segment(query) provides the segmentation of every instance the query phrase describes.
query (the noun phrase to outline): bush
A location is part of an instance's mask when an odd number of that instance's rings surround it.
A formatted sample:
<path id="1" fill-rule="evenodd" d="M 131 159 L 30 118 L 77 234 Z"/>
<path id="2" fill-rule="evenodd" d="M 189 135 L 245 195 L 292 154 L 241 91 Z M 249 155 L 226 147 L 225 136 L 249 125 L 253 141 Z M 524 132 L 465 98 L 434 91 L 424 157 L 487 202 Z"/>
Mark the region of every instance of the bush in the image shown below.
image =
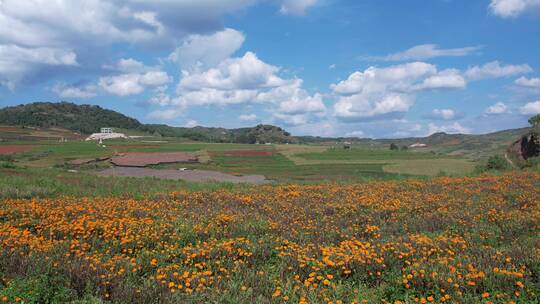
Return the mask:
<path id="1" fill-rule="evenodd" d="M 493 155 L 495 156 L 490 156 L 487 161 L 486 164 L 477 166 L 476 170 L 480 172 L 491 171 L 501 171 L 509 169 L 510 167 L 506 159 L 505 158 L 498 155 Z"/>
<path id="2" fill-rule="evenodd" d="M 16 165 L 11 161 L 0 161 L 0 168 L 11 169 L 17 168 L 16 167 Z"/>

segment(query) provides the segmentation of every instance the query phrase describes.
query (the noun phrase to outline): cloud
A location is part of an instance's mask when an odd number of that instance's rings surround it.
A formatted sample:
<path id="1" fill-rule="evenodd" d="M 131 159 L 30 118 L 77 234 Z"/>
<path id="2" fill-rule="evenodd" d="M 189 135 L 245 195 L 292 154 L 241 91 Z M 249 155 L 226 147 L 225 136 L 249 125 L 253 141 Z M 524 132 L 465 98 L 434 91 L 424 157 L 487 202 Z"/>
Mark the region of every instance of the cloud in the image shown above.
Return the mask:
<path id="1" fill-rule="evenodd" d="M 36 72 L 45 67 L 50 66 L 77 66 L 77 55 L 71 49 L 61 48 L 37 47 L 24 47 L 11 44 L 0 44 L 0 83 L 9 83 L 11 88 L 28 74 L 32 72 Z"/>
<path id="2" fill-rule="evenodd" d="M 130 58 L 123 58 L 119 60 L 113 65 L 104 65 L 103 68 L 105 69 L 123 72 L 126 73 L 131 73 L 144 71 L 152 69 L 152 68 L 146 66 L 143 62 L 135 60 L 136 59 Z"/>
<path id="3" fill-rule="evenodd" d="M 177 1 L 162 0 L 158 1 L 134 0 L 118 1 L 98 0 L 78 1 L 2 0 L 0 6 L 0 62 L 10 62 L 18 69 L 0 67 L 1 83 L 15 84 L 25 79 L 37 75 L 44 81 L 49 80 L 49 75 L 41 73 L 43 65 L 75 65 L 77 58 L 83 64 L 80 68 L 90 70 L 102 65 L 99 58 L 107 58 L 109 51 L 108 46 L 113 44 L 148 45 L 158 49 L 168 48 L 177 44 L 178 40 L 193 34 L 208 33 L 222 28 L 222 17 L 252 5 L 257 0 L 239 0 L 217 1 L 213 0 Z M 17 62 L 13 60 L 13 53 L 19 54 Z"/>
<path id="4" fill-rule="evenodd" d="M 540 78 L 532 78 L 528 79 L 524 77 L 521 77 L 515 81 L 515 84 L 523 87 L 532 88 L 540 88 Z"/>
<path id="5" fill-rule="evenodd" d="M 210 35 L 192 35 L 186 38 L 181 46 L 177 48 L 169 55 L 169 59 L 181 65 L 182 69 L 192 69 L 196 67 L 204 68 L 213 67 L 225 59 L 231 56 L 241 47 L 245 40 L 245 36 L 240 32 L 233 29 L 227 28 L 222 31 L 217 32 Z"/>
<path id="6" fill-rule="evenodd" d="M 422 45 L 418 45 L 404 51 L 384 56 L 369 56 L 363 59 L 378 61 L 398 61 L 425 60 L 438 57 L 459 57 L 466 56 L 478 53 L 482 46 L 476 46 L 457 48 L 443 49 L 439 48 L 436 44 L 424 44 Z"/>
<path id="7" fill-rule="evenodd" d="M 428 131 L 427 135 L 430 135 L 434 133 L 443 132 L 453 134 L 457 133 L 462 134 L 466 134 L 470 133 L 470 129 L 463 126 L 457 122 L 452 123 L 454 124 L 446 125 L 437 125 L 433 123 L 429 123 L 428 126 Z"/>
<path id="8" fill-rule="evenodd" d="M 505 104 L 501 102 L 498 102 L 488 107 L 484 112 L 486 114 L 490 115 L 494 115 L 503 114 L 508 112 L 508 108 Z"/>
<path id="9" fill-rule="evenodd" d="M 448 70 L 438 71 L 435 65 L 422 62 L 414 62 L 381 68 L 371 67 L 362 72 L 358 71 L 353 73 L 346 79 L 336 84 L 332 84 L 331 88 L 337 97 L 337 101 L 334 105 L 334 115 L 339 118 L 349 120 L 382 119 L 397 114 L 407 112 L 414 103 L 416 93 L 426 90 L 441 89 L 458 89 L 466 86 L 466 82 L 457 70 Z"/>
<path id="10" fill-rule="evenodd" d="M 450 109 L 434 109 L 429 117 L 433 119 L 446 120 L 453 120 L 459 117 L 458 116 L 458 115 L 454 110 Z"/>
<path id="11" fill-rule="evenodd" d="M 184 126 L 187 128 L 192 128 L 197 126 L 200 124 L 195 120 L 188 120 L 185 124 Z"/>
<path id="12" fill-rule="evenodd" d="M 363 72 L 358 71 L 351 74 L 347 80 L 342 81 L 337 84 L 332 84 L 331 88 L 335 93 L 342 94 L 350 94 L 378 92 L 387 90 L 404 91 L 410 90 L 413 84 L 419 79 L 428 76 L 436 74 L 437 70 L 434 65 L 421 62 L 411 63 L 396 65 L 384 68 L 370 67 Z"/>
<path id="13" fill-rule="evenodd" d="M 530 102 L 526 104 L 520 108 L 520 113 L 524 115 L 533 115 L 540 114 L 540 101 L 533 101 L 535 102 Z"/>
<path id="14" fill-rule="evenodd" d="M 504 18 L 509 18 L 516 17 L 527 11 L 540 11 L 540 0 L 491 0 L 489 8 L 492 13 L 497 16 Z"/>
<path id="15" fill-rule="evenodd" d="M 244 115 L 240 115 L 239 118 L 242 121 L 249 122 L 256 121 L 257 119 L 257 115 L 255 114 L 242 114 Z"/>
<path id="16" fill-rule="evenodd" d="M 287 125 L 294 126 L 298 126 L 305 125 L 309 123 L 309 117 L 308 115 L 300 114 L 292 114 L 274 113 L 274 118 L 278 121 Z"/>
<path id="17" fill-rule="evenodd" d="M 220 90 L 212 88 L 201 88 L 199 89 L 190 91 L 182 92 L 176 98 L 172 99 L 173 104 L 179 105 L 183 107 L 202 106 L 222 106 L 252 102 L 256 99 L 258 92 L 257 90 L 244 90 L 240 89 L 224 90 Z"/>
<path id="18" fill-rule="evenodd" d="M 307 9 L 317 4 L 317 0 L 283 0 L 281 5 L 280 12 L 284 15 L 304 15 Z"/>
<path id="19" fill-rule="evenodd" d="M 466 87 L 466 81 L 459 71 L 454 69 L 447 69 L 449 70 L 444 70 L 436 74 L 425 79 L 421 85 L 417 86 L 417 89 L 421 90 L 428 89 L 462 89 Z"/>
<path id="20" fill-rule="evenodd" d="M 306 90 L 302 89 L 303 80 L 299 79 L 295 79 L 295 80 L 265 92 L 258 93 L 257 100 L 263 102 L 268 102 L 277 103 L 278 105 L 277 112 L 284 114 L 295 114 L 310 113 L 323 112 L 327 109 L 324 104 L 322 95 L 317 93 L 311 96 Z"/>
<path id="21" fill-rule="evenodd" d="M 101 77 L 98 84 L 108 93 L 119 96 L 126 96 L 140 94 L 148 87 L 157 87 L 168 83 L 172 80 L 167 73 L 162 71 L 152 71 L 139 74 L 134 73 L 117 75 L 115 76 Z"/>
<path id="22" fill-rule="evenodd" d="M 73 85 L 69 86 L 60 83 L 53 87 L 52 91 L 59 95 L 60 97 L 65 98 L 78 98 L 85 99 L 94 97 L 98 95 L 98 90 L 99 90 L 97 86 L 92 84 L 88 84 L 81 86 L 77 86 Z"/>
<path id="23" fill-rule="evenodd" d="M 360 130 L 356 130 L 356 131 L 349 132 L 345 134 L 345 137 L 356 137 L 361 138 L 365 137 L 365 133 L 364 132 Z"/>
<path id="24" fill-rule="evenodd" d="M 167 109 L 163 110 L 155 110 L 151 112 L 146 116 L 153 119 L 156 119 L 162 121 L 169 121 L 181 116 L 184 114 L 181 110 L 177 109 Z"/>
<path id="25" fill-rule="evenodd" d="M 239 58 L 230 58 L 223 61 L 216 67 L 205 71 L 196 71 L 192 72 L 185 70 L 182 71 L 182 78 L 179 85 L 179 92 L 202 90 L 200 89 L 233 90 L 241 89 L 247 90 L 265 87 L 269 88 L 282 85 L 286 82 L 275 74 L 281 70 L 275 66 L 267 64 L 259 59 L 253 52 L 246 52 L 244 56 Z"/>
<path id="26" fill-rule="evenodd" d="M 515 65 L 503 65 L 498 61 L 494 61 L 485 64 L 481 66 L 473 66 L 466 70 L 464 74 L 467 79 L 474 80 L 478 80 L 494 78 L 507 77 L 516 75 L 529 73 L 534 70 L 527 64 Z"/>
<path id="27" fill-rule="evenodd" d="M 340 98 L 334 105 L 334 112 L 337 117 L 345 119 L 361 119 L 378 117 L 383 118 L 389 116 L 386 114 L 406 113 L 414 103 L 411 97 L 406 95 L 388 94 L 379 99 L 365 99 L 364 96 L 360 95 L 345 96 Z"/>
<path id="28" fill-rule="evenodd" d="M 243 57 L 235 58 L 228 58 L 219 63 L 216 67 L 201 71 L 182 71 L 183 76 L 177 88 L 178 97 L 175 99 L 175 103 L 185 106 L 218 105 L 222 106 L 231 104 L 252 103 L 262 103 L 274 105 L 273 111 L 283 115 L 291 115 L 322 112 L 326 110 L 323 100 L 322 95 L 318 94 L 311 95 L 302 87 L 303 81 L 299 79 L 284 79 L 279 76 L 280 68 L 266 63 L 261 60 L 253 52 L 246 52 Z M 291 118 L 283 116 L 278 117 L 292 123 L 300 121 L 298 117 Z"/>

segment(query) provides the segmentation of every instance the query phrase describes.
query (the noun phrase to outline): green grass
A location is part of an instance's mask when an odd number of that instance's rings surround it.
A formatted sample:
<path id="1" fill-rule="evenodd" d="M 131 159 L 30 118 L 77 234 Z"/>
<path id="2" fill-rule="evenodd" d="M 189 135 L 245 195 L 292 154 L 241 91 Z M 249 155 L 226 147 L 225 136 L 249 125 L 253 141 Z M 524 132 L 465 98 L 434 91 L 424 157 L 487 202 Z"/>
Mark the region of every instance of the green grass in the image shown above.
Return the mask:
<path id="1" fill-rule="evenodd" d="M 281 182 L 303 181 L 358 181 L 402 178 L 410 176 L 432 176 L 442 173 L 455 175 L 471 173 L 475 165 L 466 160 L 427 152 L 397 151 L 355 148 L 348 150 L 334 148 L 328 149 L 318 146 L 290 146 L 202 143 L 170 141 L 160 142 L 140 140 L 114 140 L 105 142 L 105 147 L 100 146 L 94 142 L 72 141 L 61 143 L 54 141 L 41 141 L 33 143 L 39 146 L 30 152 L 14 155 L 15 163 L 18 167 L 35 167 L 39 168 L 61 166 L 69 161 L 82 158 L 94 158 L 129 152 L 169 152 L 178 151 L 194 153 L 201 158 L 201 164 L 180 164 L 157 166 L 157 168 L 171 168 L 186 167 L 194 169 L 214 170 L 237 175 L 264 175 L 269 179 Z M 243 150 L 272 151 L 272 156 L 234 156 L 225 152 Z M 104 166 L 88 166 L 80 170 L 97 170 Z M 103 164 L 109 166 L 108 162 Z"/>
<path id="2" fill-rule="evenodd" d="M 190 164 L 192 165 L 181 164 L 161 165 L 155 167 L 166 169 L 184 167 L 195 169 L 215 170 L 237 175 L 247 175 L 258 174 L 263 175 L 269 179 L 281 182 L 338 181 L 359 181 L 389 179 L 408 177 L 404 174 L 383 172 L 384 163 L 376 164 L 327 164 L 305 165 L 298 165 L 280 153 L 275 153 L 271 156 L 231 156 L 221 153 L 213 154 L 210 162 L 206 164 Z"/>
<path id="3" fill-rule="evenodd" d="M 245 185 L 235 185 L 231 183 L 217 182 L 200 183 L 152 178 L 105 177 L 83 172 L 71 173 L 60 169 L 12 168 L 0 168 L 0 198 L 25 198 L 70 196 L 81 197 L 85 196 L 94 197 L 105 197 L 109 196 L 118 197 L 142 198 L 148 195 L 178 191 L 195 191 L 249 187 Z"/>
<path id="4" fill-rule="evenodd" d="M 308 153 L 296 155 L 309 160 L 341 160 L 345 161 L 358 160 L 368 161 L 379 160 L 400 160 L 423 159 L 429 159 L 440 158 L 441 156 L 434 153 L 399 151 L 394 151 L 383 149 L 374 150 L 364 149 L 350 149 L 348 150 L 335 148 L 319 153 Z"/>

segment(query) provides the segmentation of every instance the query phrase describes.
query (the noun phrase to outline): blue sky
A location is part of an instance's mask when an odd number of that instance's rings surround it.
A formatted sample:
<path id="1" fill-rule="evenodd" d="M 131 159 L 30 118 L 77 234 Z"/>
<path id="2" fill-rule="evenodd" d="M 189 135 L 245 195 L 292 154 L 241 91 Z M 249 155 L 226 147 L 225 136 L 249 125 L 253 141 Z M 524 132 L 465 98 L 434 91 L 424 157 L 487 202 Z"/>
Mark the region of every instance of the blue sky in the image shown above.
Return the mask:
<path id="1" fill-rule="evenodd" d="M 0 2 L 0 106 L 7 106 L 38 101 L 69 101 L 81 104 L 95 104 L 127 114 L 147 123 L 165 123 L 176 126 L 244 127 L 264 123 L 279 125 L 297 135 L 384 137 L 424 136 L 441 131 L 452 133 L 481 133 L 526 126 L 528 117 L 540 112 L 540 0 L 434 0 L 430 1 L 350 0 L 161 0 L 153 1 L 141 0 L 27 1 L 5 0 Z"/>

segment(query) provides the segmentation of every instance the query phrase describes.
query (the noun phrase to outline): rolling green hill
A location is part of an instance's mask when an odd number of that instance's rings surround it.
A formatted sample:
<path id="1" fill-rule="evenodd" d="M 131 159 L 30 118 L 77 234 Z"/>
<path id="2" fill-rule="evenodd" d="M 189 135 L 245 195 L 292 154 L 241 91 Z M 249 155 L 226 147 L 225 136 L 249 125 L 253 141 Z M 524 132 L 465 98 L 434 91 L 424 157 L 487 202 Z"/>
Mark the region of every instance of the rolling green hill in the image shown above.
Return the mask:
<path id="1" fill-rule="evenodd" d="M 29 104 L 0 109 L 0 124 L 14 126 L 27 126 L 45 128 L 61 128 L 86 134 L 98 132 L 101 127 L 110 127 L 128 129 L 136 129 L 140 127 L 141 123 L 135 119 L 126 116 L 120 113 L 93 105 L 78 105 L 66 102 L 55 103 L 47 102 L 38 102 Z"/>
<path id="2" fill-rule="evenodd" d="M 78 105 L 66 102 L 55 103 L 47 102 L 38 102 L 12 107 L 7 107 L 0 109 L 0 125 L 46 128 L 60 128 L 86 134 L 98 132 L 101 127 L 112 127 L 118 129 L 142 132 L 149 135 L 185 138 L 198 141 L 213 142 L 248 143 L 294 143 L 298 140 L 281 128 L 270 125 L 260 125 L 250 128 L 243 128 L 233 129 L 198 127 L 191 128 L 173 127 L 167 125 L 151 124 L 142 124 L 136 120 L 120 113 L 93 105 Z"/>

